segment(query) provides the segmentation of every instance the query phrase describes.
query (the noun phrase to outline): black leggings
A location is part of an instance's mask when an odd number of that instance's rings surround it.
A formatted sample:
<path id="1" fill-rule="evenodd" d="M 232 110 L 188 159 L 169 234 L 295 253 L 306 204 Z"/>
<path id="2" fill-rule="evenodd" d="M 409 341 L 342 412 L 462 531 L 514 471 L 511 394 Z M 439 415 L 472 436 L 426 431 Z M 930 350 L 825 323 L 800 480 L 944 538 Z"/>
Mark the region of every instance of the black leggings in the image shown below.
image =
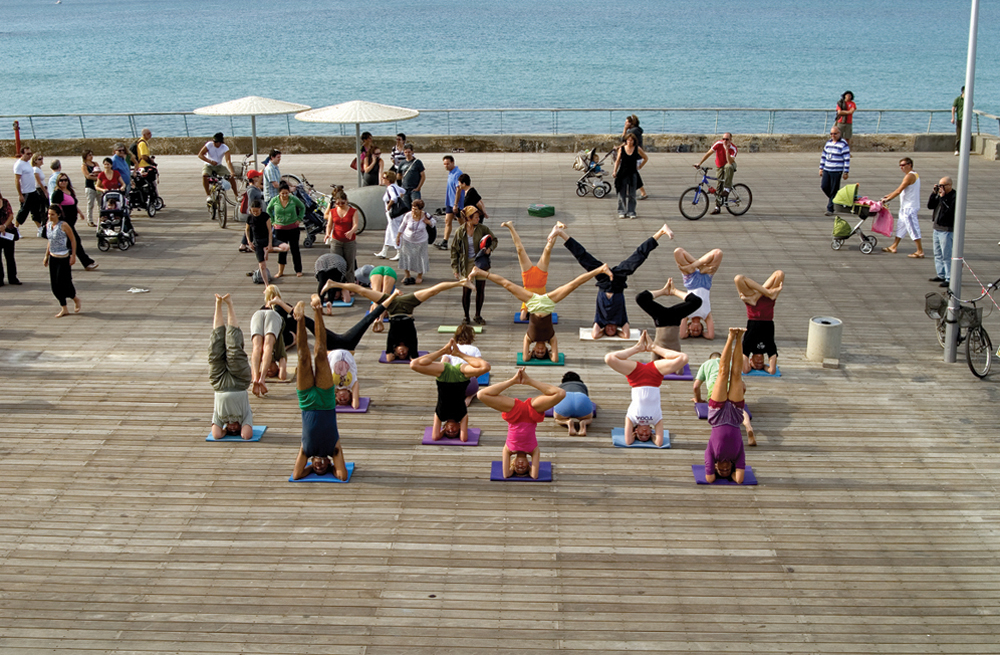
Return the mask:
<path id="1" fill-rule="evenodd" d="M 56 257 L 50 255 L 48 263 L 52 292 L 62 307 L 67 306 L 67 299 L 76 299 L 76 291 L 72 279 L 72 272 L 70 264 L 70 257 Z"/>
<path id="2" fill-rule="evenodd" d="M 486 283 L 486 279 L 482 278 L 477 278 L 475 282 L 476 292 L 476 316 L 480 316 L 484 302 L 484 296 Z M 472 290 L 467 288 L 463 288 L 462 304 L 466 320 L 469 320 L 469 316 L 471 301 Z"/>
<path id="3" fill-rule="evenodd" d="M 656 302 L 650 291 L 641 291 L 636 298 L 636 302 L 649 316 L 653 318 L 655 327 L 678 327 L 683 319 L 699 309 L 702 304 L 702 299 L 694 293 L 688 293 L 682 302 L 672 306 L 666 307 Z"/>
<path id="4" fill-rule="evenodd" d="M 338 270 L 334 268 L 317 271 L 315 275 L 318 281 L 317 292 L 320 296 L 322 302 L 332 302 L 340 300 L 342 296 L 342 289 L 332 288 L 323 295 L 322 290 L 328 280 L 340 283 L 344 282 L 344 275 Z"/>
<path id="5" fill-rule="evenodd" d="M 299 243 L 300 233 L 300 228 L 296 227 L 292 229 L 274 229 L 274 238 L 288 244 L 292 256 L 294 271 L 299 274 L 303 271 L 301 255 Z M 287 252 L 280 252 L 278 258 L 278 262 L 281 267 L 287 264 Z"/>
<path id="6" fill-rule="evenodd" d="M 76 207 L 73 205 L 74 217 L 72 221 L 67 219 L 66 221 L 70 226 L 76 241 L 76 255 L 78 260 L 86 269 L 96 261 L 87 254 L 84 248 L 82 240 L 75 227 L 77 216 L 75 215 Z"/>
<path id="7" fill-rule="evenodd" d="M 17 268 L 15 260 L 15 241 L 6 239 L 0 239 L 0 249 L 7 265 L 7 273 L 8 279 L 12 284 L 18 277 L 17 272 Z M 3 261 L 0 261 L 0 283 L 3 283 L 4 271 Z"/>
<path id="8" fill-rule="evenodd" d="M 380 318 L 385 308 L 378 304 L 375 310 L 368 313 L 354 326 L 341 335 L 336 334 L 328 329 L 326 331 L 326 346 L 328 351 L 338 350 L 342 349 L 351 351 L 355 350 L 371 324 Z M 304 316 L 304 321 L 307 329 L 315 335 L 315 321 L 308 316 Z M 297 346 L 302 347 L 302 343 Z"/>
<path id="9" fill-rule="evenodd" d="M 637 270 L 645 261 L 653 250 L 657 248 L 658 244 L 657 240 L 649 237 L 627 258 L 611 269 L 614 277 L 610 279 L 603 273 L 596 275 L 595 280 L 599 289 L 612 293 L 622 293 L 627 286 L 627 278 Z M 586 271 L 593 271 L 604 264 L 594 257 L 578 242 L 573 237 L 566 241 L 564 245 Z"/>

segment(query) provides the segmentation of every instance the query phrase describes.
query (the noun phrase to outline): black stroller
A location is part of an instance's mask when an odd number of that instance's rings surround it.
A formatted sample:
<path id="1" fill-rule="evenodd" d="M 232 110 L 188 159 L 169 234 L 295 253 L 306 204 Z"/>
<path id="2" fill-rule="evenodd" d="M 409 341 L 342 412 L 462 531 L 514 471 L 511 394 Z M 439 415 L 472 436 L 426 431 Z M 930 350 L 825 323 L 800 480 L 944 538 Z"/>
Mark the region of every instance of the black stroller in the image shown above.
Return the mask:
<path id="1" fill-rule="evenodd" d="M 97 231 L 98 247 L 100 251 L 107 252 L 113 243 L 122 251 L 128 250 L 135 243 L 136 235 L 130 220 L 129 208 L 123 192 L 117 191 L 106 191 L 102 197 L 99 224 Z"/>
<path id="2" fill-rule="evenodd" d="M 306 210 L 303 222 L 305 227 L 306 235 L 303 240 L 303 246 L 307 248 L 311 248 L 315 242 L 318 235 L 324 235 L 326 226 L 323 210 L 313 197 L 309 194 L 304 184 L 300 184 L 295 187 L 294 194 L 302 201 L 305 206 Z"/>
<path id="3" fill-rule="evenodd" d="M 129 203 L 132 207 L 145 209 L 149 217 L 154 217 L 156 212 L 164 207 L 163 199 L 158 196 L 156 181 L 158 174 L 156 167 L 144 167 L 133 170 L 131 178 L 132 184 L 130 192 Z"/>

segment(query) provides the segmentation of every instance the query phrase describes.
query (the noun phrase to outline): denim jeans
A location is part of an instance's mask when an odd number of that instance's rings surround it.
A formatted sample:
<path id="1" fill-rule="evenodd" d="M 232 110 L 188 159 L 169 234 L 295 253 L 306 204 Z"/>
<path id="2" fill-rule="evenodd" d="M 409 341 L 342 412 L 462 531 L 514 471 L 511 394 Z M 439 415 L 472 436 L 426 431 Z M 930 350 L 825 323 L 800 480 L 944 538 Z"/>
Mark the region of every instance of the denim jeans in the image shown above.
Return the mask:
<path id="1" fill-rule="evenodd" d="M 947 231 L 940 231 L 935 229 L 933 232 L 933 247 L 936 276 L 945 280 L 950 280 L 951 261 L 953 240 L 953 232 Z"/>

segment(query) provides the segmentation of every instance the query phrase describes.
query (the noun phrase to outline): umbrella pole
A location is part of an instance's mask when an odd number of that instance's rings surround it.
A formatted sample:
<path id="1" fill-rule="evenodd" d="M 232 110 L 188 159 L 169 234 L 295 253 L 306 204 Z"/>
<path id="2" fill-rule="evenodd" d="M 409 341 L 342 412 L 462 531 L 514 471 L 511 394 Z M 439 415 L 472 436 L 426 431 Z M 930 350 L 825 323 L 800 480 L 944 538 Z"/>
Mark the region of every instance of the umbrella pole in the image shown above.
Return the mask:
<path id="1" fill-rule="evenodd" d="M 356 151 L 358 188 L 362 186 L 363 166 L 361 158 L 360 137 L 360 124 L 356 122 Z"/>
<path id="2" fill-rule="evenodd" d="M 254 164 L 254 168 L 256 169 L 258 164 L 257 159 L 257 146 L 256 123 L 256 116 L 252 114 L 251 118 L 252 134 L 252 144 Z"/>

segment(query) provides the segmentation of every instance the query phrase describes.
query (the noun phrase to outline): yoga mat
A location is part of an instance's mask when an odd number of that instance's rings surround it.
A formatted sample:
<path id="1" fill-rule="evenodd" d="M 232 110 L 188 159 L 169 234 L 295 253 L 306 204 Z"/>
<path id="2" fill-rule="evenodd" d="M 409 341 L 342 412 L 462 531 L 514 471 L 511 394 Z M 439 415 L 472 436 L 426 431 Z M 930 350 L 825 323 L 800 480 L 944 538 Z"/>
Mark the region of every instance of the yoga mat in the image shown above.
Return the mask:
<path id="1" fill-rule="evenodd" d="M 695 403 L 695 413 L 699 419 L 708 419 L 708 402 L 702 403 Z M 749 407 L 745 405 L 744 410 L 752 421 L 752 413 Z"/>
<path id="2" fill-rule="evenodd" d="M 390 362 L 386 358 L 386 354 L 383 350 L 379 359 L 379 363 L 386 364 L 409 364 L 412 359 L 395 359 Z M 423 356 L 429 353 L 426 351 L 418 351 L 418 357 Z"/>
<path id="3" fill-rule="evenodd" d="M 523 354 L 519 351 L 517 354 L 516 361 L 518 366 L 565 366 L 565 357 L 564 353 L 559 353 L 558 358 L 558 363 L 553 362 L 549 359 L 532 359 L 527 362 L 523 361 Z"/>
<path id="4" fill-rule="evenodd" d="M 598 341 L 638 341 L 641 335 L 641 330 L 637 330 L 636 328 L 630 328 L 630 335 L 635 335 L 628 338 L 617 336 L 603 336 L 598 339 L 594 339 L 592 335 L 592 328 L 579 328 L 579 340 Z"/>
<path id="5" fill-rule="evenodd" d="M 781 377 L 780 367 L 777 367 L 775 374 L 772 375 L 767 372 L 766 369 L 758 370 L 752 369 L 748 372 L 743 374 L 743 376 L 764 377 Z"/>
<path id="6" fill-rule="evenodd" d="M 437 333 L 454 333 L 458 328 L 458 326 L 452 325 L 442 325 L 437 328 Z M 470 326 L 476 334 L 482 333 L 483 329 L 481 326 Z"/>
<path id="7" fill-rule="evenodd" d="M 424 432 L 424 436 L 422 441 L 422 445 L 448 446 L 478 446 L 481 433 L 481 429 L 477 428 L 468 428 L 468 441 L 464 442 L 457 438 L 443 438 L 436 441 L 432 439 L 432 434 L 433 426 L 427 426 Z"/>
<path id="8" fill-rule="evenodd" d="M 347 462 L 346 465 L 348 475 L 348 479 L 346 481 L 342 481 L 333 474 L 332 470 L 326 474 L 321 476 L 311 472 L 303 478 L 295 480 L 291 475 L 288 480 L 290 482 L 316 482 L 339 483 L 349 483 L 355 468 L 355 462 Z"/>
<path id="9" fill-rule="evenodd" d="M 550 418 L 554 416 L 554 407 L 545 411 L 544 416 Z M 597 418 L 597 405 L 591 400 L 593 409 L 593 418 Z"/>
<path id="10" fill-rule="evenodd" d="M 693 381 L 694 377 L 691 372 L 690 366 L 686 363 L 681 372 L 677 373 L 667 374 L 663 376 L 663 380 L 670 380 Z"/>
<path id="11" fill-rule="evenodd" d="M 704 464 L 692 465 L 692 471 L 697 484 L 702 485 L 710 484 L 706 482 Z M 743 486 L 752 485 L 758 485 L 758 482 L 751 467 L 748 464 L 745 469 Z M 717 478 L 711 485 L 737 485 L 737 483 L 727 479 L 721 479 Z"/>
<path id="12" fill-rule="evenodd" d="M 670 448 L 669 430 L 664 429 L 664 441 L 663 446 L 656 446 L 653 441 L 645 442 L 636 440 L 630 445 L 626 445 L 625 440 L 624 427 L 612 428 L 612 439 L 614 447 L 620 447 L 624 448 L 628 447 L 643 448 L 657 448 L 666 449 Z"/>
<path id="13" fill-rule="evenodd" d="M 342 301 L 344 300 L 332 301 L 330 304 L 331 307 L 350 307 L 354 305 L 355 299 L 353 296 L 349 302 Z"/>
<path id="14" fill-rule="evenodd" d="M 502 461 L 492 461 L 490 481 L 511 482 L 550 482 L 553 480 L 552 473 L 552 466 L 551 462 L 540 462 L 539 475 L 537 479 L 530 478 L 530 475 L 522 476 L 512 476 L 508 478 L 503 477 Z"/>
<path id="15" fill-rule="evenodd" d="M 356 409 L 349 405 L 344 406 L 340 405 L 336 405 L 336 413 L 367 413 L 370 405 L 370 398 L 366 397 L 361 397 L 359 403 L 359 407 Z"/>
<path id="16" fill-rule="evenodd" d="M 213 439 L 210 432 L 205 441 L 216 442 L 239 442 L 244 443 L 260 441 L 268 426 L 256 425 L 253 428 L 253 435 L 251 439 L 245 441 L 240 435 L 229 435 L 219 439 Z"/>
<path id="17" fill-rule="evenodd" d="M 490 372 L 487 372 L 478 377 L 477 380 L 480 386 L 481 387 L 489 385 L 490 381 Z"/>
<path id="18" fill-rule="evenodd" d="M 520 312 L 516 312 L 514 316 L 514 324 L 526 324 L 529 322 L 526 320 L 520 320 Z M 558 324 L 558 313 L 553 311 L 551 315 L 552 317 L 552 321 L 553 325 Z"/>

